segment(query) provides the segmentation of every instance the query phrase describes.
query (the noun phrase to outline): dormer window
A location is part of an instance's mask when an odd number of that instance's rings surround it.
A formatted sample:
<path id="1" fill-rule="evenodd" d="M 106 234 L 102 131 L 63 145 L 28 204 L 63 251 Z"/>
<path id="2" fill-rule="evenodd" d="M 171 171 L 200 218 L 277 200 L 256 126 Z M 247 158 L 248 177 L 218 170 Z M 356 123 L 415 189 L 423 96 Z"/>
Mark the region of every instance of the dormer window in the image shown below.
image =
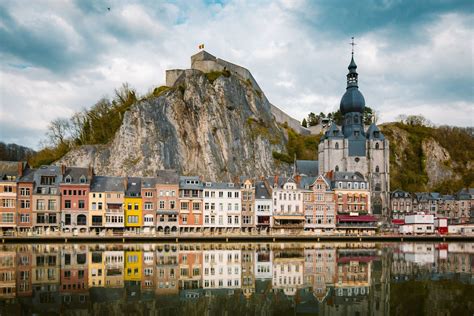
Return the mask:
<path id="1" fill-rule="evenodd" d="M 374 136 L 375 138 L 379 138 L 380 132 L 378 131 L 374 131 Z"/>
<path id="2" fill-rule="evenodd" d="M 86 183 L 86 178 L 83 174 L 80 178 L 80 183 L 82 184 Z"/>
<path id="3" fill-rule="evenodd" d="M 72 179 L 70 175 L 68 175 L 67 177 L 66 175 L 65 182 L 66 183 L 71 183 L 72 181 Z"/>
<path id="4" fill-rule="evenodd" d="M 360 132 L 358 131 L 354 131 L 354 136 L 359 136 L 360 134 Z"/>
<path id="5" fill-rule="evenodd" d="M 206 187 L 211 187 L 211 183 L 210 182 L 206 182 Z"/>

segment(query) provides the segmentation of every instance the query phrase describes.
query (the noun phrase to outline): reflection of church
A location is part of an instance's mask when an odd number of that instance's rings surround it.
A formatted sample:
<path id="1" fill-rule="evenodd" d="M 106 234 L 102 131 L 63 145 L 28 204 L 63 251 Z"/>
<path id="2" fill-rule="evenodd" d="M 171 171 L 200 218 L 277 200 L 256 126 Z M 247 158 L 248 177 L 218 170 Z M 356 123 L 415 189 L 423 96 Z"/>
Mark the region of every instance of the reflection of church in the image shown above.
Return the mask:
<path id="1" fill-rule="evenodd" d="M 340 102 L 340 111 L 343 116 L 342 126 L 338 126 L 333 122 L 323 136 L 318 147 L 319 173 L 324 174 L 330 171 L 341 172 L 357 172 L 364 176 L 369 183 L 371 194 L 372 214 L 388 216 L 388 201 L 390 188 L 389 183 L 389 143 L 377 126 L 373 123 L 366 129 L 364 125 L 364 118 L 365 100 L 358 88 L 358 79 L 357 66 L 352 55 L 347 76 L 347 89 Z"/>

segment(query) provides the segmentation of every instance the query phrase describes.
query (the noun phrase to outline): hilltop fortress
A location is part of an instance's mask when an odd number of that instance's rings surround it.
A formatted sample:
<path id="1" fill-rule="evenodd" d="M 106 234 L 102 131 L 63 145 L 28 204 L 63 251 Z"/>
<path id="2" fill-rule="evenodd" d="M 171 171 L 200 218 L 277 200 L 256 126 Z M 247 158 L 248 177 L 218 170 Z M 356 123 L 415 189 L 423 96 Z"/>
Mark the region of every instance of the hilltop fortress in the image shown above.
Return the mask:
<path id="1" fill-rule="evenodd" d="M 220 72 L 226 70 L 242 79 L 243 81 L 250 82 L 256 91 L 260 91 L 263 97 L 265 97 L 263 92 L 249 70 L 241 66 L 237 65 L 216 57 L 209 53 L 203 50 L 192 56 L 191 57 L 191 69 L 202 71 L 203 73 Z M 281 123 L 282 124 L 287 123 L 289 127 L 290 127 L 299 133 L 306 135 L 311 133 L 310 130 L 302 126 L 299 121 L 293 118 L 271 103 L 270 101 L 271 111 L 277 123 Z M 183 76 L 186 70 L 181 69 L 166 70 L 166 86 L 173 87 L 180 77 Z"/>

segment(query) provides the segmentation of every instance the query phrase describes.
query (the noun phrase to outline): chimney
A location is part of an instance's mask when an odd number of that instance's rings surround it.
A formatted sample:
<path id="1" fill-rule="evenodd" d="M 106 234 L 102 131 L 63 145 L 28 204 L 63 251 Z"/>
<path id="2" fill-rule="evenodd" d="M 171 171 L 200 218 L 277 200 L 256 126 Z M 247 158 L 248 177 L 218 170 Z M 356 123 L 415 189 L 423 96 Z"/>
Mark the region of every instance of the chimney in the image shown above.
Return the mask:
<path id="1" fill-rule="evenodd" d="M 277 186 L 278 186 L 278 181 L 279 177 L 280 176 L 276 175 L 274 177 L 274 187 Z"/>
<path id="2" fill-rule="evenodd" d="M 18 169 L 17 171 L 18 175 L 18 179 L 22 177 L 23 175 L 24 167 L 24 163 L 23 161 L 19 161 L 18 164 Z"/>
<path id="3" fill-rule="evenodd" d="M 94 170 L 92 166 L 90 165 L 89 164 L 88 170 L 88 174 L 87 174 L 89 182 L 91 182 L 94 175 Z"/>
<path id="4" fill-rule="evenodd" d="M 66 170 L 66 165 L 62 164 L 64 165 L 61 165 L 61 174 L 64 175 Z"/>
<path id="5" fill-rule="evenodd" d="M 124 191 L 127 191 L 128 185 L 128 178 L 127 176 L 123 178 Z"/>

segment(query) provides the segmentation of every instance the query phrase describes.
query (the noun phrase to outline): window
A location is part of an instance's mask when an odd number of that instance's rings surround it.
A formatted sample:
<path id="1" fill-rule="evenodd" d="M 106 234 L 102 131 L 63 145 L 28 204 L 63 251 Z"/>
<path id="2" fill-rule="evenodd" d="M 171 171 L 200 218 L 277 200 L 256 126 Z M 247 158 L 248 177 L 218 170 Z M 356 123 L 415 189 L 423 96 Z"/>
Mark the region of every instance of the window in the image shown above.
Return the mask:
<path id="1" fill-rule="evenodd" d="M 65 207 L 66 209 L 70 209 L 71 207 L 71 200 L 65 200 Z"/>
<path id="2" fill-rule="evenodd" d="M 3 199 L 1 205 L 2 207 L 7 208 L 11 208 L 15 207 L 15 200 L 13 199 Z"/>
<path id="3" fill-rule="evenodd" d="M 85 207 L 85 202 L 84 200 L 80 200 L 79 199 L 78 204 L 79 209 L 84 209 Z"/>
<path id="4" fill-rule="evenodd" d="M 29 196 L 30 194 L 30 188 L 21 188 L 20 190 L 20 194 L 23 196 Z"/>
<path id="5" fill-rule="evenodd" d="M 189 202 L 183 202 L 179 203 L 181 204 L 181 210 L 188 210 L 189 208 Z"/>
<path id="6" fill-rule="evenodd" d="M 170 204 L 170 209 L 175 209 L 175 201 L 171 201 L 169 202 Z"/>
<path id="7" fill-rule="evenodd" d="M 36 207 L 37 210 L 45 210 L 45 201 L 43 200 L 37 200 Z"/>
<path id="8" fill-rule="evenodd" d="M 28 214 L 21 214 L 20 217 L 20 222 L 23 223 L 29 223 L 30 221 L 30 215 Z"/>
<path id="9" fill-rule="evenodd" d="M 153 210 L 153 203 L 149 202 L 145 202 L 144 207 L 145 210 Z"/>
<path id="10" fill-rule="evenodd" d="M 153 197 L 153 192 L 151 191 L 146 191 L 145 193 L 145 197 Z"/>
<path id="11" fill-rule="evenodd" d="M 199 211 L 200 209 L 200 203 L 196 202 L 193 202 L 193 210 L 195 211 Z"/>
<path id="12" fill-rule="evenodd" d="M 83 226 L 87 224 L 87 222 L 86 215 L 81 214 L 77 216 L 77 225 L 79 225 Z"/>
<path id="13" fill-rule="evenodd" d="M 2 213 L 2 222 L 5 223 L 13 223 L 14 221 L 14 214 L 12 213 Z"/>
<path id="14" fill-rule="evenodd" d="M 102 202 L 98 202 L 98 210 L 102 210 L 103 208 L 103 203 Z"/>
<path id="15" fill-rule="evenodd" d="M 65 214 L 65 225 L 71 225 L 71 214 Z"/>
<path id="16" fill-rule="evenodd" d="M 139 210 L 139 204 L 137 203 L 134 204 L 134 209 L 135 211 Z"/>
<path id="17" fill-rule="evenodd" d="M 187 215 L 183 214 L 182 216 L 181 214 L 183 224 L 187 224 Z"/>
<path id="18" fill-rule="evenodd" d="M 335 170 L 337 173 L 339 170 L 339 166 L 336 165 Z"/>
<path id="19" fill-rule="evenodd" d="M 339 144 L 337 141 L 335 144 L 335 149 L 339 149 Z"/>
<path id="20" fill-rule="evenodd" d="M 380 166 L 376 166 L 375 171 L 377 173 L 379 173 L 380 172 L 379 167 Z"/>
<path id="21" fill-rule="evenodd" d="M 52 211 L 56 210 L 56 200 L 48 200 L 48 210 Z"/>
<path id="22" fill-rule="evenodd" d="M 70 175 L 68 175 L 65 179 L 65 183 L 71 183 L 72 180 Z"/>
<path id="23" fill-rule="evenodd" d="M 375 149 L 379 149 L 379 144 L 378 141 L 375 145 Z"/>
<path id="24" fill-rule="evenodd" d="M 134 215 L 130 215 L 132 216 L 128 216 L 128 223 L 137 224 L 138 222 L 138 216 Z"/>

